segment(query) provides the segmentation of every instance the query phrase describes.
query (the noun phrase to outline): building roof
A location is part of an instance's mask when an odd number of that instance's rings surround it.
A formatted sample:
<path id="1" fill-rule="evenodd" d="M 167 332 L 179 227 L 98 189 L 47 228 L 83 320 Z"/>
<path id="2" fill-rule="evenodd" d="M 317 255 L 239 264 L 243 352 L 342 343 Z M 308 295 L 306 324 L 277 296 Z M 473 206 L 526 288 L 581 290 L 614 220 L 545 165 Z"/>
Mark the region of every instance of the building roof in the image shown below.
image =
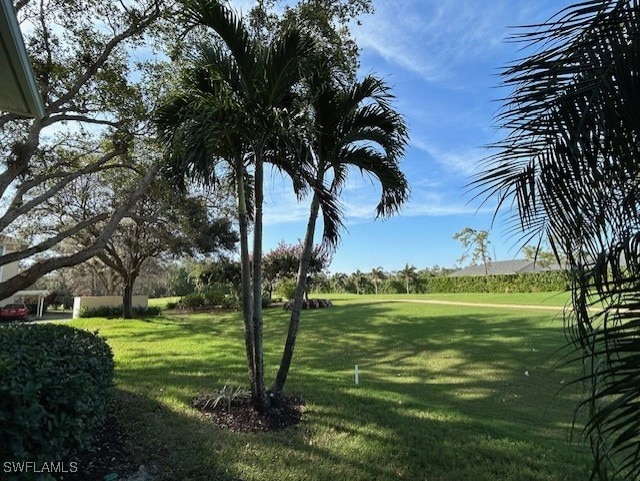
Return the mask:
<path id="1" fill-rule="evenodd" d="M 26 50 L 14 8 L 11 0 L 0 0 L 0 110 L 6 111 L 23 115 L 40 118 L 44 116 L 44 106 L 38 90 L 33 72 Z"/>
<path id="2" fill-rule="evenodd" d="M 487 263 L 487 269 L 486 273 L 484 264 L 468 266 L 450 274 L 453 277 L 490 275 L 503 275 L 540 272 L 561 270 L 562 268 L 557 264 L 553 264 L 549 266 L 543 267 L 533 261 L 522 259 L 516 259 L 504 261 L 492 261 Z"/>

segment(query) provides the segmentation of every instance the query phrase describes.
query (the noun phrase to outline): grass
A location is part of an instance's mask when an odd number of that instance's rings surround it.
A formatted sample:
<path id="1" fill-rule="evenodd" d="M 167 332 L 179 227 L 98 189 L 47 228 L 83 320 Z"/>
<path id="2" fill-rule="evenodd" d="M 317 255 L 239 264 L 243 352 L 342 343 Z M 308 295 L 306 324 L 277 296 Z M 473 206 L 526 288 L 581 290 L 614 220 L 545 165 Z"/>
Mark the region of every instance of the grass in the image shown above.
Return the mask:
<path id="1" fill-rule="evenodd" d="M 179 479 L 198 481 L 223 479 L 268 480 L 418 480 L 441 481 L 475 480 L 566 481 L 587 479 L 590 472 L 587 449 L 568 442 L 573 411 L 580 394 L 569 382 L 580 373 L 561 362 L 565 341 L 559 316 L 552 312 L 388 302 L 366 296 L 333 296 L 334 308 L 305 312 L 287 389 L 303 396 L 308 406 L 300 425 L 284 433 L 237 434 L 218 429 L 199 417 L 188 403 L 199 391 L 244 384 L 246 376 L 240 314 L 186 314 L 142 320 L 73 320 L 73 326 L 101 330 L 116 354 L 116 384 L 125 405 L 121 414 L 135 438 L 130 447 L 138 462 L 154 467 L 164 481 Z M 265 310 L 265 346 L 268 381 L 273 379 L 286 329 L 287 313 L 277 309 Z M 360 385 L 354 385 L 354 364 L 359 365 Z M 530 296 L 525 304 L 538 302 Z"/>
<path id="2" fill-rule="evenodd" d="M 538 292 L 536 293 L 441 293 L 419 294 L 403 294 L 381 295 L 376 297 L 383 299 L 406 299 L 429 300 L 436 300 L 458 302 L 506 304 L 538 305 L 564 307 L 570 300 L 570 292 Z"/>

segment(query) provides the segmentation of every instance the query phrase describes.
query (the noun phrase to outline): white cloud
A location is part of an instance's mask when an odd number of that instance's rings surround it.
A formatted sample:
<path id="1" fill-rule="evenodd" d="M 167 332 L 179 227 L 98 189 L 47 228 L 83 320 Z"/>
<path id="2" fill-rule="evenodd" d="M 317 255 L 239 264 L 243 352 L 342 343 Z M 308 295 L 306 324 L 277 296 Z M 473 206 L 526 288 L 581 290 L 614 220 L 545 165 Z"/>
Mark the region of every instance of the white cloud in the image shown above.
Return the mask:
<path id="1" fill-rule="evenodd" d="M 486 149 L 464 146 L 459 150 L 448 150 L 439 146 L 417 137 L 411 138 L 411 146 L 427 154 L 449 174 L 463 178 L 464 183 L 473 176 L 479 172 L 481 166 L 480 161 L 488 155 Z"/>
<path id="2" fill-rule="evenodd" d="M 477 0 L 447 0 L 443 1 L 399 0 L 394 2 L 381 2 L 376 5 L 376 15 L 362 19 L 363 27 L 354 27 L 354 34 L 365 52 L 373 51 L 388 61 L 417 74 L 427 81 L 442 81 L 449 78 L 460 63 L 468 63 L 476 58 L 487 58 L 502 44 L 506 29 L 504 18 L 510 3 L 502 1 L 485 2 L 480 9 Z"/>

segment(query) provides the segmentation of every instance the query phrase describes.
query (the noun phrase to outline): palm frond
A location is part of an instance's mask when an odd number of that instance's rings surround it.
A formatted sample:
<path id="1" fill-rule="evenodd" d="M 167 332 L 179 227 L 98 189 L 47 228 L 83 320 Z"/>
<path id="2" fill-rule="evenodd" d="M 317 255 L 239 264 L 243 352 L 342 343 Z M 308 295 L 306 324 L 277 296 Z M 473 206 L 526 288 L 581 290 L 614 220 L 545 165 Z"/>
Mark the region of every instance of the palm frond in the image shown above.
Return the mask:
<path id="1" fill-rule="evenodd" d="M 547 22 L 526 28 L 515 38 L 538 50 L 528 57 L 509 66 L 503 73 L 504 85 L 513 89 L 497 119 L 498 126 L 507 132 L 505 139 L 493 145 L 497 152 L 486 159 L 482 172 L 473 179 L 472 187 L 480 198 L 495 198 L 500 209 L 509 209 L 523 238 L 546 235 L 556 253 L 566 257 L 573 274 L 573 311 L 567 320 L 576 343 L 582 350 L 586 365 L 585 380 L 592 386 L 585 403 L 591 415 L 586 430 L 592 441 L 595 462 L 594 473 L 604 476 L 613 469 L 614 475 L 627 479 L 638 479 L 640 471 L 640 393 L 638 325 L 640 316 L 640 281 L 638 239 L 640 230 L 640 4 L 637 0 L 584 0 L 565 9 Z M 596 315 L 588 307 L 603 306 Z"/>
<path id="2" fill-rule="evenodd" d="M 217 0 L 182 0 L 184 8 L 182 13 L 186 20 L 187 25 L 195 26 L 200 25 L 208 27 L 215 31 L 219 38 L 229 50 L 230 54 L 228 58 L 236 63 L 237 71 L 242 79 L 245 91 L 250 91 L 254 88 L 253 81 L 262 66 L 257 64 L 259 45 L 254 42 L 240 15 L 230 8 Z"/>
<path id="3" fill-rule="evenodd" d="M 306 66 L 306 60 L 315 52 L 315 44 L 311 36 L 307 35 L 301 30 L 294 27 L 290 27 L 277 37 L 273 43 L 269 45 L 265 52 L 264 67 L 266 105 L 281 105 L 284 98 L 290 95 L 294 86 L 303 78 L 303 73 Z"/>

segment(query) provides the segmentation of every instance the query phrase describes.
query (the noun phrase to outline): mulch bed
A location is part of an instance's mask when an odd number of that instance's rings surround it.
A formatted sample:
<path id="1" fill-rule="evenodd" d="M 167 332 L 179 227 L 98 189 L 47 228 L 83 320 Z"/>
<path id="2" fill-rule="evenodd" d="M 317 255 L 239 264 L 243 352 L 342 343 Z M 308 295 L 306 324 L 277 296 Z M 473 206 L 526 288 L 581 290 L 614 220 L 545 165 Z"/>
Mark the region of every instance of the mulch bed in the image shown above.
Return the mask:
<path id="1" fill-rule="evenodd" d="M 259 414 L 253 407 L 248 396 L 237 396 L 232 400 L 230 411 L 227 402 L 219 402 L 214 407 L 210 401 L 211 395 L 201 394 L 192 401 L 192 405 L 201 412 L 204 417 L 222 428 L 234 432 L 255 432 L 278 431 L 298 424 L 305 409 L 303 399 L 293 395 L 283 397 L 280 406 L 272 408 L 265 414 Z M 106 475 L 117 473 L 120 480 L 125 475 L 135 472 L 138 467 L 134 464 L 125 447 L 126 431 L 119 423 L 117 414 L 121 407 L 118 402 L 114 401 L 112 408 L 96 437 L 92 449 L 74 459 L 77 468 L 76 472 L 58 473 L 55 478 L 59 481 L 103 481 Z"/>
<path id="2" fill-rule="evenodd" d="M 92 449 L 72 460 L 76 463 L 77 471 L 57 474 L 58 481 L 102 481 L 106 475 L 113 473 L 119 473 L 118 479 L 122 479 L 122 474 L 135 471 L 136 467 L 128 458 L 125 446 L 125 432 L 119 423 L 115 413 L 120 408 L 115 401 L 112 408 L 94 441 Z"/>
<path id="3" fill-rule="evenodd" d="M 249 396 L 238 396 L 232 400 L 230 410 L 227 401 L 211 403 L 212 396 L 203 392 L 192 401 L 192 405 L 201 412 L 203 416 L 222 428 L 234 432 L 255 432 L 278 431 L 299 424 L 304 410 L 304 402 L 302 398 L 292 395 L 283 397 L 279 407 L 273 407 L 265 414 L 258 413 L 253 407 Z"/>

